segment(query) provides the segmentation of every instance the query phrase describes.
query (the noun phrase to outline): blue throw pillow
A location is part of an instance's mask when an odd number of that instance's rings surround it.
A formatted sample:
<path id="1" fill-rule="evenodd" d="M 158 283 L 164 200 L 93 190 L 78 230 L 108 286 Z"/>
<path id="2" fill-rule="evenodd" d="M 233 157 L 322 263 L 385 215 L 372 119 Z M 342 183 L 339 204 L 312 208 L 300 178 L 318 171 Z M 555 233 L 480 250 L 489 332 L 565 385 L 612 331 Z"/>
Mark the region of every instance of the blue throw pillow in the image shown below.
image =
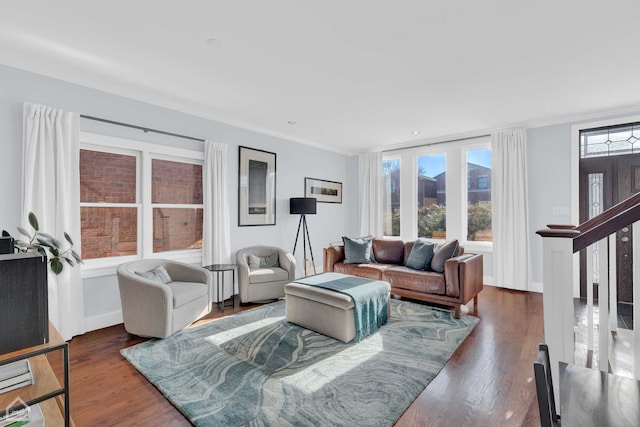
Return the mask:
<path id="1" fill-rule="evenodd" d="M 431 263 L 431 269 L 436 272 L 444 273 L 444 268 L 446 260 L 459 255 L 459 244 L 458 240 L 453 240 L 453 241 L 441 243 L 435 246 L 434 250 L 434 254 Z"/>
<path id="2" fill-rule="evenodd" d="M 346 264 L 355 264 L 372 263 L 372 236 L 357 238 L 350 238 L 343 235 L 345 258 L 343 262 Z"/>
<path id="3" fill-rule="evenodd" d="M 167 271 L 163 266 L 159 266 L 154 269 L 148 272 L 140 272 L 136 271 L 135 273 L 140 276 L 160 283 L 166 284 L 171 282 L 172 280 Z"/>
<path id="4" fill-rule="evenodd" d="M 279 255 L 277 252 L 267 256 L 262 257 L 264 256 L 249 255 L 248 263 L 251 269 L 264 268 L 270 268 L 279 266 Z"/>
<path id="5" fill-rule="evenodd" d="M 418 239 L 413 246 L 405 265 L 410 268 L 417 270 L 425 270 L 429 268 L 434 254 L 434 244 L 427 241 L 423 239 Z"/>

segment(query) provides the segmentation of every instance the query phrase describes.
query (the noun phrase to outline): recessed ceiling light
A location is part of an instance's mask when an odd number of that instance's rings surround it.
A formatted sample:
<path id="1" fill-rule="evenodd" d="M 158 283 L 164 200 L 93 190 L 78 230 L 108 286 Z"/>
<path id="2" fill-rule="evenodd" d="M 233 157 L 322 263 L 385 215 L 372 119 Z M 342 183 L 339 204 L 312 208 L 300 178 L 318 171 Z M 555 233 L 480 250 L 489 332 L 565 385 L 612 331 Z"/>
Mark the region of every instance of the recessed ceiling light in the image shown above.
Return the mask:
<path id="1" fill-rule="evenodd" d="M 290 125 L 294 126 L 298 124 L 297 123 L 296 121 L 288 121 L 287 123 Z"/>
<path id="2" fill-rule="evenodd" d="M 216 48 L 222 48 L 223 46 L 222 41 L 219 39 L 213 38 L 209 38 L 211 39 L 207 39 L 206 43 L 210 46 Z"/>
<path id="3" fill-rule="evenodd" d="M 417 135 L 420 134 L 420 131 L 413 131 L 412 133 L 413 135 Z"/>

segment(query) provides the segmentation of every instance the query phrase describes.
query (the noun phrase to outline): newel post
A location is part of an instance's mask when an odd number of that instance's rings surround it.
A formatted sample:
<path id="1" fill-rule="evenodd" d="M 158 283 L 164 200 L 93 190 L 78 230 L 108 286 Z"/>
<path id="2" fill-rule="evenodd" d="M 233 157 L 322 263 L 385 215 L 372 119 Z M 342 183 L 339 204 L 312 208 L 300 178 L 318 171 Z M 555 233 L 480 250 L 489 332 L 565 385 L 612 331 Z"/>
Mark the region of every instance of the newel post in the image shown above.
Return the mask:
<path id="1" fill-rule="evenodd" d="M 556 407 L 559 408 L 559 361 L 568 362 L 574 362 L 574 329 L 575 321 L 573 295 L 573 267 L 574 263 L 573 238 L 580 233 L 572 229 L 558 228 L 541 230 L 536 233 L 543 237 L 543 304 L 544 326 L 544 339 L 549 348 L 554 391 L 556 398 Z"/>

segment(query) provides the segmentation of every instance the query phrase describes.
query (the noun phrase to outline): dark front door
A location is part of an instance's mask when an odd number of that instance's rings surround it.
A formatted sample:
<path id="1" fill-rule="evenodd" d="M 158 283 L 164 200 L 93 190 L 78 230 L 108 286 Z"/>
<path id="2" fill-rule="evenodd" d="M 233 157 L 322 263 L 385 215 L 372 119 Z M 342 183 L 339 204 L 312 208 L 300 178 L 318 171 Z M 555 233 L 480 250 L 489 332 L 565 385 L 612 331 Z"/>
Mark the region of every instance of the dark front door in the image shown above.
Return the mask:
<path id="1" fill-rule="evenodd" d="M 640 154 L 590 158 L 580 160 L 580 222 L 583 222 L 640 191 Z M 633 263 L 632 234 L 631 223 L 617 232 L 616 238 L 617 254 L 616 259 L 617 277 L 616 290 L 619 304 L 630 305 L 633 301 L 633 283 L 632 279 Z M 586 298 L 586 259 L 584 254 L 581 254 L 581 276 L 580 280 L 581 296 Z M 601 274 L 607 274 L 607 266 L 597 266 Z"/>

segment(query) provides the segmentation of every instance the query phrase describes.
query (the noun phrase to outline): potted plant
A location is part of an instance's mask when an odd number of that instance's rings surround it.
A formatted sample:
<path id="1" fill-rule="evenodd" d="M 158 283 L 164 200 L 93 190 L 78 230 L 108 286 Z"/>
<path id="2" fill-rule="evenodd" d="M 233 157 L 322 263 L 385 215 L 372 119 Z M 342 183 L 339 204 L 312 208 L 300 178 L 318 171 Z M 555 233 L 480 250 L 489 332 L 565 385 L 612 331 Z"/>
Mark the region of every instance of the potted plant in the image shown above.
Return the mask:
<path id="1" fill-rule="evenodd" d="M 37 216 L 31 211 L 28 216 L 28 221 L 35 232 L 31 233 L 22 227 L 17 227 L 18 231 L 28 239 L 25 241 L 15 239 L 14 245 L 19 252 L 32 252 L 36 251 L 42 255 L 48 258 L 48 262 L 53 273 L 57 275 L 63 271 L 65 263 L 72 267 L 79 263 L 83 263 L 80 257 L 73 249 L 74 243 L 68 233 L 64 232 L 65 239 L 68 244 L 68 248 L 63 248 L 63 244 L 59 240 L 48 234 L 40 231 Z"/>

